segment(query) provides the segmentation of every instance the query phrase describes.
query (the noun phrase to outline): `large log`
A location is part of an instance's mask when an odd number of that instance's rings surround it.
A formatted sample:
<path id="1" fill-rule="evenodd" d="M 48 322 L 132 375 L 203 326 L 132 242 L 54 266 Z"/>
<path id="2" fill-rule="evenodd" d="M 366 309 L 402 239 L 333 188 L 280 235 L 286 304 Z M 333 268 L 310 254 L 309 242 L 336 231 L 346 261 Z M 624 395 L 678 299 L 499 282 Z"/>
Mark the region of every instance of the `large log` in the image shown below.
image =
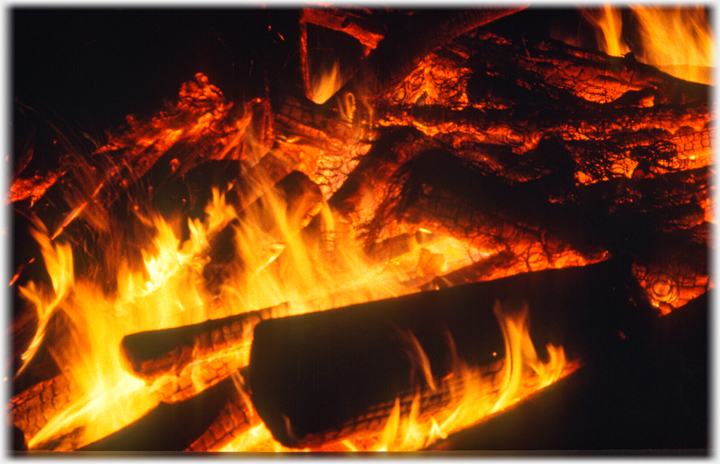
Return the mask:
<path id="1" fill-rule="evenodd" d="M 626 260 L 612 260 L 590 266 L 523 274 L 508 278 L 416 294 L 317 313 L 265 321 L 256 325 L 247 378 L 253 404 L 277 441 L 286 446 L 303 446 L 305 440 L 329 430 L 341 430 L 343 425 L 381 404 L 391 403 L 399 393 L 413 389 L 412 373 L 417 367 L 409 360 L 406 338 L 399 334 L 411 332 L 424 351 L 431 367 L 431 378 L 442 379 L 449 373 L 452 356 L 447 339 L 447 331 L 452 336 L 457 355 L 470 365 L 479 366 L 491 364 L 504 355 L 503 337 L 492 309 L 498 299 L 507 307 L 519 308 L 525 302 L 530 308 L 530 334 L 539 353 L 544 353 L 546 343 L 564 346 L 566 352 L 590 362 L 618 339 L 620 330 L 628 338 L 642 330 L 646 306 L 636 306 L 630 296 L 635 287 L 630 276 L 630 263 Z"/>

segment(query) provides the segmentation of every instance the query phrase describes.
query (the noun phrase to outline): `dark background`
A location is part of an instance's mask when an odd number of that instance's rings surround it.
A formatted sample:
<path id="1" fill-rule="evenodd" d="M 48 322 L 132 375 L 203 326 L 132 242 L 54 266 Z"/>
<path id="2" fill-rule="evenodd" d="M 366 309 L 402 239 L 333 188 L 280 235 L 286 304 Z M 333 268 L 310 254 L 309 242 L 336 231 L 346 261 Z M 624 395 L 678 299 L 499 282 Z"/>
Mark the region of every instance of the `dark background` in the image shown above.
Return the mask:
<path id="1" fill-rule="evenodd" d="M 42 126 L 49 121 L 67 135 L 83 132 L 95 136 L 124 123 L 126 114 L 149 115 L 162 108 L 163 100 L 175 100 L 181 85 L 200 71 L 232 101 L 247 101 L 266 92 L 273 94 L 296 92 L 300 87 L 298 64 L 298 10 L 266 8 L 228 9 L 152 9 L 14 8 L 9 11 L 12 103 L 16 135 L 23 135 L 34 127 L 36 142 L 42 145 L 43 134 L 48 128 Z M 553 28 L 565 28 L 567 34 L 587 34 L 577 9 L 528 9 L 504 19 L 507 27 L 526 37 L 547 33 Z M 36 151 L 36 156 L 42 156 L 41 149 Z"/>

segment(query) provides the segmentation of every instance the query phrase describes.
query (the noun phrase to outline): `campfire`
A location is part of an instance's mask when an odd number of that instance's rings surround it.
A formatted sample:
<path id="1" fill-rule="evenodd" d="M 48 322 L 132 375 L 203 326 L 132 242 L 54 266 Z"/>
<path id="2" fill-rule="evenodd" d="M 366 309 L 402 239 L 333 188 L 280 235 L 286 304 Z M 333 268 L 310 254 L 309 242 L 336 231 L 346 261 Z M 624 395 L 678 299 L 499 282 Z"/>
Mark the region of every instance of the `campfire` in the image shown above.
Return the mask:
<path id="1" fill-rule="evenodd" d="M 572 33 L 560 11 L 519 8 L 482 8 L 465 10 L 305 9 L 272 12 L 253 28 L 289 50 L 287 56 L 259 58 L 261 88 L 233 99 L 212 74 L 197 71 L 163 107 L 127 119 L 86 144 L 57 128 L 54 149 L 62 154 L 50 164 L 18 116 L 38 113 L 17 97 L 12 178 L 5 202 L 13 208 L 14 245 L 8 416 L 16 451 L 255 451 L 580 450 L 708 450 L 707 385 L 707 309 L 713 283 L 708 268 L 713 201 L 711 180 L 714 109 L 711 96 L 714 47 L 704 7 L 589 8 L 575 12 L 591 34 Z M 529 27 L 537 18 L 555 18 L 547 29 Z M 14 11 L 20 21 L 34 13 Z"/>

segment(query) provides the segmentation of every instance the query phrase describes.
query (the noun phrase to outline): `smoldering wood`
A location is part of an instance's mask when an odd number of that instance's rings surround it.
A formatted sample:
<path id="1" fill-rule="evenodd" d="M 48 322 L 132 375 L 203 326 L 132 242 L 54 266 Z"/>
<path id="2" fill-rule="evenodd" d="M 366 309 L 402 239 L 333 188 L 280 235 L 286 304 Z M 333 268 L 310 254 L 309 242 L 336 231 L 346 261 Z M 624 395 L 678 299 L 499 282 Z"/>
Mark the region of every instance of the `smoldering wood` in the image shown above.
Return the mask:
<path id="1" fill-rule="evenodd" d="M 452 272 L 436 277 L 422 289 L 426 290 L 444 288 L 459 285 L 490 280 L 499 272 L 510 268 L 517 263 L 517 257 L 511 252 L 506 250 L 495 254 Z"/>
<path id="2" fill-rule="evenodd" d="M 523 9 L 523 6 L 499 9 L 491 8 L 465 11 L 451 10 L 437 10 L 414 14 L 404 25 L 390 29 L 385 37 L 363 62 L 355 76 L 346 86 L 350 89 L 365 89 L 360 92 L 373 98 L 377 98 L 396 86 L 431 52 L 457 37 L 473 29 Z"/>
<path id="3" fill-rule="evenodd" d="M 498 299 L 508 308 L 518 310 L 525 301 L 530 309 L 530 333 L 541 357 L 547 343 L 562 345 L 570 356 L 580 356 L 585 363 L 602 354 L 603 347 L 613 343 L 621 329 L 628 337 L 641 330 L 643 315 L 648 308 L 635 306 L 629 295 L 635 291 L 630 274 L 630 263 L 625 260 L 613 260 L 583 267 L 527 273 L 506 278 L 345 307 L 330 311 L 264 321 L 255 327 L 247 380 L 254 406 L 277 441 L 287 446 L 296 446 L 306 436 L 339 427 L 376 405 L 393 401 L 398 392 L 414 388 L 411 377 L 412 365 L 398 331 L 409 331 L 416 337 L 430 362 L 433 377 L 439 379 L 446 375 L 451 362 L 446 333 L 450 332 L 459 357 L 471 365 L 488 365 L 505 355 L 503 341 L 492 307 Z"/>
<path id="4" fill-rule="evenodd" d="M 60 374 L 40 382 L 14 396 L 10 400 L 10 407 L 8 413 L 11 423 L 21 431 L 27 440 L 32 437 L 38 432 L 57 414 L 61 412 L 81 395 L 70 380 L 64 374 Z"/>
<path id="5" fill-rule="evenodd" d="M 380 21 L 374 18 L 375 15 L 361 9 L 314 8 L 304 8 L 302 13 L 305 22 L 346 33 L 352 36 L 362 43 L 367 49 L 375 49 L 383 39 L 387 30 L 387 26 Z"/>
<path id="6" fill-rule="evenodd" d="M 694 276 L 707 275 L 707 239 L 703 233 L 704 209 L 700 202 L 708 195 L 708 169 L 702 168 L 634 179 L 618 178 L 589 185 L 576 185 L 562 161 L 539 177 L 530 181 L 513 183 L 479 163 L 460 158 L 447 151 L 434 149 L 421 153 L 397 170 L 390 181 L 385 200 L 377 207 L 374 218 L 365 226 L 367 250 L 373 249 L 395 229 L 418 227 L 455 237 L 484 250 L 510 251 L 520 260 L 532 261 L 534 255 L 544 256 L 550 264 L 568 252 L 578 253 L 592 262 L 609 253 L 615 257 L 628 253 L 635 258 L 638 265 L 671 269 L 677 281 L 681 275 Z"/>

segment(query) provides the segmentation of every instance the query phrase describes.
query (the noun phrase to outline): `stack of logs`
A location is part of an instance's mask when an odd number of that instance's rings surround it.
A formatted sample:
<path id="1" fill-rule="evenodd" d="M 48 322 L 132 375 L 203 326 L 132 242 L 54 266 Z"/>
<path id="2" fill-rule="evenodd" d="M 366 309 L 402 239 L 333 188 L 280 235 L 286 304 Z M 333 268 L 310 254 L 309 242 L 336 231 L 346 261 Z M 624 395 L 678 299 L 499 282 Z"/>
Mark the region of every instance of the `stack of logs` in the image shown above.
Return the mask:
<path id="1" fill-rule="evenodd" d="M 576 48 L 548 38 L 526 41 L 503 33 L 515 10 L 441 11 L 392 14 L 362 10 L 304 10 L 300 21 L 346 32 L 361 41 L 367 55 L 335 97 L 322 105 L 311 103 L 306 43 L 300 38 L 304 93 L 234 105 L 202 75 L 181 89 L 179 101 L 148 120 L 134 120 L 91 156 L 70 155 L 57 170 L 40 176 L 22 171 L 28 163 L 17 163 L 10 196 L 18 229 L 28 225 L 27 217 L 38 216 L 53 234 L 71 240 L 79 273 L 115 276 L 107 249 L 121 247 L 127 256 L 140 256 L 134 206 L 198 218 L 211 193 L 208 179 L 227 186 L 227 197 L 241 218 L 212 239 L 211 259 L 203 272 L 209 290 L 218 295 L 229 273 L 251 272 L 252 263 L 238 263 L 227 242 L 244 214 L 263 209 L 263 196 L 274 192 L 286 199 L 288 217 L 295 230 L 319 242 L 330 256 L 346 236 L 363 240 L 367 257 L 380 262 L 401 255 L 425 233 L 447 235 L 486 252 L 488 257 L 462 270 L 423 281 L 420 294 L 313 314 L 275 319 L 281 308 L 249 308 L 247 313 L 195 325 L 128 335 L 120 346 L 128 370 L 148 383 L 164 378 L 158 409 L 136 423 L 94 444 L 74 443 L 72 434 L 38 446 L 48 449 L 156 449 L 218 450 L 262 420 L 283 446 L 316 447 L 341 440 L 351 432 L 380 430 L 398 394 L 407 410 L 412 367 L 396 330 L 412 330 L 432 361 L 434 379 L 447 377 L 447 329 L 463 359 L 495 373 L 499 366 L 490 353 L 505 353 L 492 308 L 495 300 L 529 303 L 535 345 L 562 344 L 588 364 L 626 339 L 644 340 L 650 314 L 677 309 L 707 291 L 710 205 L 711 126 L 714 116 L 707 86 L 680 80 L 634 60 Z M 74 398 L 73 386 L 47 356 L 16 377 L 10 411 L 15 427 L 29 438 Z M 32 312 L 18 301 L 12 329 L 16 367 L 34 328 Z M 423 390 L 423 413 L 430 413 L 451 401 L 442 391 L 462 386 L 442 384 L 437 391 Z M 180 433 L 169 418 L 192 411 L 199 404 L 209 404 L 197 425 Z M 96 217 L 127 225 L 127 243 L 109 245 L 111 230 Z M 336 228 L 332 240 L 323 234 L 322 204 L 330 209 Z M 180 132 L 169 142 L 157 128 L 171 123 Z M 27 259 L 17 270 L 21 283 L 34 268 Z M 151 440 L 143 437 L 160 423 L 168 429 Z M 198 388 L 197 373 L 189 364 L 204 366 Z M 112 291 L 113 279 L 105 276 L 108 291 Z"/>

